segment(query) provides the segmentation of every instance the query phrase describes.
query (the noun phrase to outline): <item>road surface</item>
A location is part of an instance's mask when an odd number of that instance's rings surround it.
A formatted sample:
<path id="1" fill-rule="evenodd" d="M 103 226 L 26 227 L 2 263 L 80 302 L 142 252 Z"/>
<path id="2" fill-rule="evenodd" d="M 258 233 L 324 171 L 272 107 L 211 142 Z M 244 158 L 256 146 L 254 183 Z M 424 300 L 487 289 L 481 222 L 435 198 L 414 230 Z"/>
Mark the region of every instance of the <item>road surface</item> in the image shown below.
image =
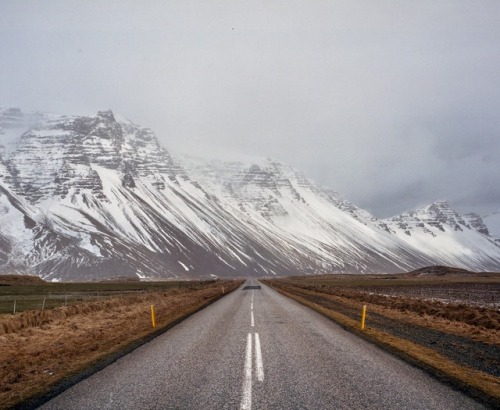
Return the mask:
<path id="1" fill-rule="evenodd" d="M 479 409 L 483 406 L 397 358 L 354 336 L 315 312 L 281 295 L 256 281 L 249 280 L 240 288 L 99 372 L 77 384 L 43 405 L 43 409 L 318 409 Z"/>

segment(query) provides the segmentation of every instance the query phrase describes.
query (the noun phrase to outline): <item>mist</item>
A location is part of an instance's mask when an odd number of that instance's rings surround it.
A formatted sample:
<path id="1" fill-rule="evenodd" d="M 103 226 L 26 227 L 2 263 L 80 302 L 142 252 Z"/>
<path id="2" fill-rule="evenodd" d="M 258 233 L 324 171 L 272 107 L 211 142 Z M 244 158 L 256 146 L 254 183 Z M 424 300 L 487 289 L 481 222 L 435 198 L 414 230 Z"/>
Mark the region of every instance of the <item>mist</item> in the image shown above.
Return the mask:
<path id="1" fill-rule="evenodd" d="M 71 114 L 91 114 L 106 108 L 155 131 L 163 146 L 174 153 L 190 152 L 215 155 L 221 150 L 274 158 L 298 168 L 315 181 L 333 188 L 347 199 L 383 218 L 438 200 L 448 200 L 456 210 L 487 213 L 500 209 L 500 24 L 500 4 L 496 1 L 403 2 L 393 1 L 263 1 L 240 3 L 225 1 L 152 1 L 142 4 L 135 1 L 4 1 L 0 3 L 1 106 Z"/>

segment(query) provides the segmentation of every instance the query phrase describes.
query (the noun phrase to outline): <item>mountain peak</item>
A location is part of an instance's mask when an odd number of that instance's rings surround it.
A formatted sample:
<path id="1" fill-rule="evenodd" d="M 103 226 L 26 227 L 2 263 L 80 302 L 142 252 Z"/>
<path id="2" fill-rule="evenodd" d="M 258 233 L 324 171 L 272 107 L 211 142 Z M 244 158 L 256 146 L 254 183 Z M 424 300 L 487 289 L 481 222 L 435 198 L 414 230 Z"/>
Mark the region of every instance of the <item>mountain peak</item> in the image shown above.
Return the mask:
<path id="1" fill-rule="evenodd" d="M 472 213 L 463 215 L 451 208 L 450 204 L 444 200 L 438 200 L 426 206 L 413 211 L 409 211 L 397 216 L 388 219 L 387 222 L 392 228 L 402 230 L 406 235 L 411 236 L 413 231 L 421 231 L 428 235 L 435 236 L 435 230 L 460 232 L 469 230 L 473 230 L 485 236 L 490 236 L 487 228 L 479 215 Z"/>
<path id="2" fill-rule="evenodd" d="M 451 209 L 450 204 L 445 200 L 436 200 L 438 201 L 434 201 L 432 204 L 428 205 L 428 208 L 432 210 L 440 210 L 444 209 L 448 210 Z"/>
<path id="3" fill-rule="evenodd" d="M 97 112 L 97 116 L 109 121 L 115 122 L 116 121 L 113 113 L 112 110 L 107 110 L 105 111 L 99 111 Z"/>

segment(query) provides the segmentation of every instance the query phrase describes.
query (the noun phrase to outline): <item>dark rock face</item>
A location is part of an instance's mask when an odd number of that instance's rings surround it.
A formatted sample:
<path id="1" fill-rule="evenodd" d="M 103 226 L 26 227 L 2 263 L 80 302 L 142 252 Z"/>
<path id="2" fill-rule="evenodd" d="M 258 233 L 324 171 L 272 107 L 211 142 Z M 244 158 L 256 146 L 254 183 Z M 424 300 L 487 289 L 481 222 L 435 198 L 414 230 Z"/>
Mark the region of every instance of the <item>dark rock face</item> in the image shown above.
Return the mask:
<path id="1" fill-rule="evenodd" d="M 5 236 L 0 233 L 0 273 L 5 270 L 1 268 L 7 265 L 8 264 L 9 256 L 12 250 L 11 244 L 9 240 Z"/>
<path id="2" fill-rule="evenodd" d="M 478 232 L 484 235 L 489 236 L 490 234 L 487 228 L 482 219 L 478 214 L 473 213 L 469 213 L 464 215 L 464 219 L 466 220 L 468 225 Z"/>
<path id="3" fill-rule="evenodd" d="M 94 117 L 63 117 L 46 119 L 20 137 L 17 143 L 15 151 L 6 158 L 0 157 L 0 173 L 10 185 L 14 186 L 16 191 L 35 203 L 54 195 L 64 198 L 68 193 L 70 187 L 80 190 L 90 188 L 97 197 L 104 198 L 101 181 L 98 174 L 90 167 L 95 166 L 122 171 L 129 176 L 124 180 L 125 186 L 132 187 L 134 176 L 153 178 L 158 189 L 164 189 L 164 175 L 173 180 L 180 171 L 167 152 L 159 147 L 156 137 L 149 129 L 136 126 L 130 122 L 119 123 L 111 111 L 101 111 Z"/>
<path id="4" fill-rule="evenodd" d="M 444 231 L 443 225 L 447 225 L 452 226 L 455 231 L 462 230 L 461 225 L 464 226 L 465 222 L 461 216 L 450 208 L 448 202 L 436 202 L 431 205 L 428 209 L 430 217 L 427 223 L 438 228 L 443 231 Z"/>
<path id="5" fill-rule="evenodd" d="M 124 175 L 122 179 L 122 185 L 127 188 L 135 188 L 135 182 L 132 176 L 128 173 Z"/>

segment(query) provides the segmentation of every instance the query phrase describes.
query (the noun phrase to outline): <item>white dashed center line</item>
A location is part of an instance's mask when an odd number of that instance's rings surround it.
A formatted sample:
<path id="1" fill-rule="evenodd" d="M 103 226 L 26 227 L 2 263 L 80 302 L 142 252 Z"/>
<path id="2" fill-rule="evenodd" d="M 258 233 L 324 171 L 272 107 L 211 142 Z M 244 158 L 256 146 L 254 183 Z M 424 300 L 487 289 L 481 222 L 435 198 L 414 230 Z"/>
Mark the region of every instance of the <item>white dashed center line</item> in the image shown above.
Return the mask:
<path id="1" fill-rule="evenodd" d="M 244 373 L 243 392 L 242 399 L 240 405 L 241 410 L 251 410 L 252 392 L 252 334 L 248 333 L 245 359 L 244 368 Z"/>
<path id="2" fill-rule="evenodd" d="M 264 370 L 262 358 L 261 348 L 259 334 L 255 332 L 255 340 L 256 358 L 257 380 L 261 382 L 264 381 Z"/>
<path id="3" fill-rule="evenodd" d="M 252 401 L 252 365 L 253 363 L 252 358 L 253 352 L 252 345 L 253 347 L 252 334 L 248 332 L 244 368 L 244 373 L 243 392 L 240 407 L 241 410 L 250 410 Z M 260 382 L 264 381 L 264 371 L 260 341 L 259 334 L 255 332 L 255 364 L 257 375 L 257 380 Z"/>
<path id="4" fill-rule="evenodd" d="M 253 342 L 252 334 L 248 332 L 244 366 L 244 372 L 243 391 L 240 406 L 240 410 L 251 410 L 252 398 L 252 393 L 253 353 Z M 260 338 L 258 333 L 254 333 L 255 337 L 255 364 L 257 381 L 262 382 L 264 381 L 264 369 L 262 357 Z M 254 295 L 252 294 L 250 309 L 251 319 L 250 324 L 251 328 L 255 326 L 254 313 Z"/>

